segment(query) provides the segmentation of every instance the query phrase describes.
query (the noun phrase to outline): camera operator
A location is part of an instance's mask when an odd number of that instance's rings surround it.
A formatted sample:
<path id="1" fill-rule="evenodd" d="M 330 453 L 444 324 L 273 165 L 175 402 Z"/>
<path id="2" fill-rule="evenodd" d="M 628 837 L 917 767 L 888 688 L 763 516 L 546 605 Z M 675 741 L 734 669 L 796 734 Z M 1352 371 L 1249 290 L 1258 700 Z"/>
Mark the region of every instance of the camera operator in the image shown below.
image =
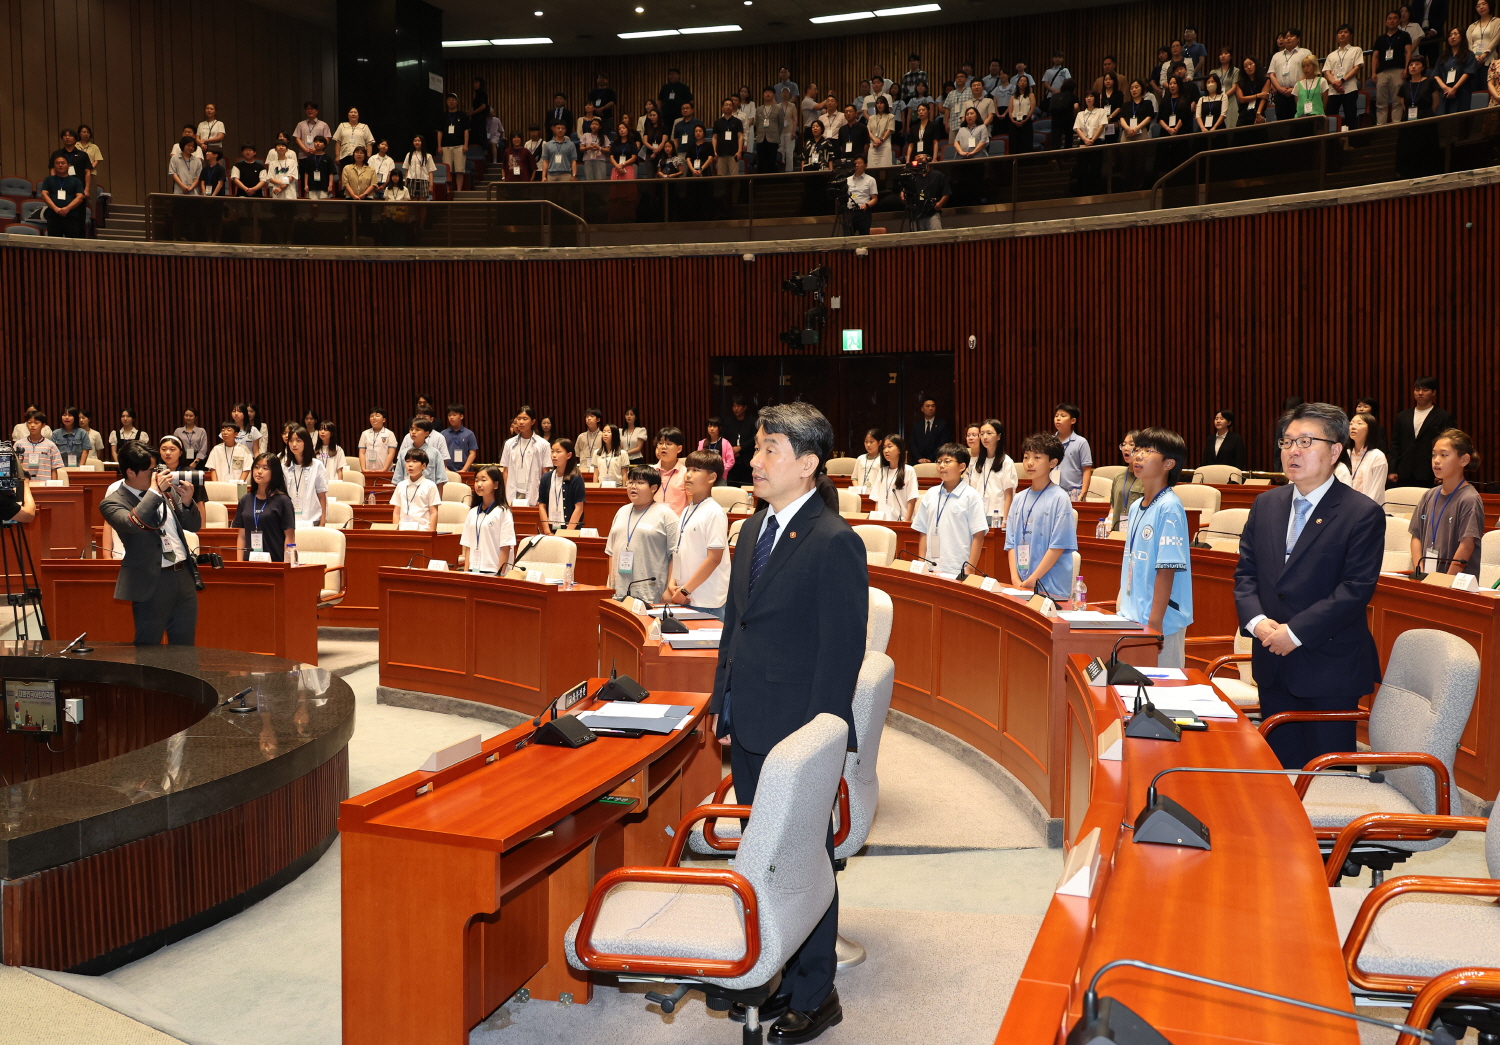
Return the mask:
<path id="1" fill-rule="evenodd" d="M 156 645 L 165 631 L 170 644 L 194 645 L 198 609 L 197 590 L 199 582 L 196 563 L 188 550 L 185 533 L 198 531 L 202 521 L 191 484 L 175 482 L 166 468 L 156 468 L 150 448 L 140 443 L 127 441 L 117 451 L 123 483 L 100 502 L 100 512 L 125 550 L 114 598 L 132 601 L 136 645 Z"/>
<path id="2" fill-rule="evenodd" d="M 872 221 L 872 212 L 877 201 L 877 185 L 875 179 L 866 172 L 866 159 L 861 156 L 854 159 L 853 172 L 847 179 L 847 196 L 845 205 L 848 209 L 847 220 L 850 233 L 856 235 L 869 235 Z"/>
<path id="3" fill-rule="evenodd" d="M 902 175 L 901 188 L 901 197 L 912 223 L 918 231 L 942 230 L 941 211 L 950 194 L 949 182 L 943 172 L 932 168 L 928 155 L 919 153 L 912 161 L 910 170 Z"/>
<path id="4" fill-rule="evenodd" d="M 14 492 L 0 487 L 0 522 L 28 523 L 36 517 L 36 506 L 30 489 L 29 481 L 22 475 L 19 492 Z"/>

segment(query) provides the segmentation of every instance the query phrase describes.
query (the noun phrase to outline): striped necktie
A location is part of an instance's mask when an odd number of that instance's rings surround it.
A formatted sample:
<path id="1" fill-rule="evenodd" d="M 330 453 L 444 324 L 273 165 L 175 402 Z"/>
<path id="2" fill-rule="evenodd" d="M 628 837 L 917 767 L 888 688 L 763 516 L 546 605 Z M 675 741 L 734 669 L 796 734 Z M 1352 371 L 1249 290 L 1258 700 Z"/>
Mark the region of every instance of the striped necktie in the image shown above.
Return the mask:
<path id="1" fill-rule="evenodd" d="M 778 530 L 778 524 L 777 517 L 773 514 L 768 514 L 766 523 L 759 536 L 755 547 L 750 567 L 749 584 L 749 590 L 752 592 L 759 575 L 765 566 L 772 551 Z"/>

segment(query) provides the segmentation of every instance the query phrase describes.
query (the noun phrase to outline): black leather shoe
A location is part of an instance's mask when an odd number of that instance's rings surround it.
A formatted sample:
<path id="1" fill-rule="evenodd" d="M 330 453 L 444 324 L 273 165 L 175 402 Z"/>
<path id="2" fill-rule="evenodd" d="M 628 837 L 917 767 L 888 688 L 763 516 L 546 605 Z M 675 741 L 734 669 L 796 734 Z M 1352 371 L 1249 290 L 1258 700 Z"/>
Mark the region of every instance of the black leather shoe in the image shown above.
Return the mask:
<path id="1" fill-rule="evenodd" d="M 758 1014 L 760 1024 L 764 1026 L 774 1021 L 788 1012 L 790 1008 L 790 994 L 773 994 L 759 1007 Z M 733 1004 L 729 1010 L 728 1017 L 731 1021 L 743 1024 L 746 1020 L 746 1006 L 742 1003 L 738 1002 Z"/>
<path id="2" fill-rule="evenodd" d="M 813 1013 L 804 1013 L 794 1009 L 790 1010 L 772 1025 L 768 1039 L 771 1045 L 799 1045 L 817 1038 L 827 1029 L 841 1022 L 843 1015 L 836 989 L 835 988 Z"/>

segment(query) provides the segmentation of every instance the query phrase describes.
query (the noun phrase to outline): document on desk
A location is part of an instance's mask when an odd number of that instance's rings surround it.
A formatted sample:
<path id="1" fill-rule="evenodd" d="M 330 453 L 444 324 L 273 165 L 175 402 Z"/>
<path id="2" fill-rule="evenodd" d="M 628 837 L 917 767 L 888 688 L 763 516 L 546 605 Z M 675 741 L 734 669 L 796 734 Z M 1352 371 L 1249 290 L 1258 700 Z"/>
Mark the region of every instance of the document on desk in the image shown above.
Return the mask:
<path id="1" fill-rule="evenodd" d="M 674 606 L 672 610 L 672 617 L 683 621 L 719 619 L 712 614 L 698 610 Z M 654 618 L 662 618 L 664 611 L 664 607 L 656 607 L 648 610 L 648 615 Z"/>
<path id="2" fill-rule="evenodd" d="M 1093 610 L 1071 610 L 1059 612 L 1058 616 L 1067 622 L 1071 628 L 1090 629 L 1139 629 L 1143 626 L 1138 622 L 1119 614 L 1114 614 Z"/>
<path id="3" fill-rule="evenodd" d="M 675 650 L 718 649 L 722 636 L 723 628 L 706 628 L 692 630 L 686 633 L 664 634 L 661 640 Z"/>
<path id="4" fill-rule="evenodd" d="M 1202 718 L 1236 718 L 1236 708 L 1219 696 L 1212 686 L 1196 684 L 1157 689 L 1151 692 L 1152 702 L 1163 711 L 1178 710 L 1190 711 Z"/>
<path id="5" fill-rule="evenodd" d="M 1174 668 L 1144 667 L 1137 666 L 1136 670 L 1150 679 L 1161 681 L 1186 681 L 1187 676 L 1183 670 Z"/>
<path id="6" fill-rule="evenodd" d="M 647 704 L 628 702 L 607 702 L 599 707 L 577 714 L 581 723 L 591 728 L 639 730 L 655 734 L 667 734 L 681 728 L 691 717 L 692 705 Z"/>

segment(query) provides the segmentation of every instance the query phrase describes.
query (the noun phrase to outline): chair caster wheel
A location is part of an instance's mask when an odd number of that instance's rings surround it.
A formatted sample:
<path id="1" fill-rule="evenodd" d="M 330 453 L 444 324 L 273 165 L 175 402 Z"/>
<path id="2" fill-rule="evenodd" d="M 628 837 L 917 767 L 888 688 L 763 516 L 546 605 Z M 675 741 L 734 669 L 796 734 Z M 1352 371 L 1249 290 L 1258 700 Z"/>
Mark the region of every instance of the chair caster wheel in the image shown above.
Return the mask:
<path id="1" fill-rule="evenodd" d="M 839 935 L 836 942 L 837 969 L 841 971 L 851 969 L 861 964 L 866 960 L 867 954 L 866 949 L 860 944 Z"/>

